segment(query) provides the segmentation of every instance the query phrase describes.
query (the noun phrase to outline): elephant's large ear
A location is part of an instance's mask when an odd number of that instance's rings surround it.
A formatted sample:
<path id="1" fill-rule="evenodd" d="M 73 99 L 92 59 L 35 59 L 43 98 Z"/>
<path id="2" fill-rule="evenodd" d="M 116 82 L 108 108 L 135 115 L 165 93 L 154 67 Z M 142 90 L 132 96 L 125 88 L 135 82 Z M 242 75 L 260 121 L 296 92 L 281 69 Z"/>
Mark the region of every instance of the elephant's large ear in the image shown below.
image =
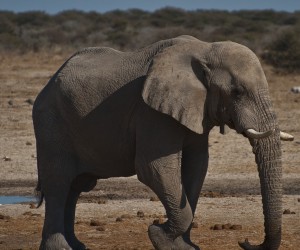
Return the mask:
<path id="1" fill-rule="evenodd" d="M 203 126 L 204 108 L 206 93 L 205 80 L 206 82 L 205 72 L 209 71 L 202 59 L 194 53 L 198 46 L 194 47 L 189 43 L 172 45 L 155 56 L 147 74 L 142 95 L 145 102 L 154 109 L 158 111 L 171 116 L 191 130 L 199 134 L 203 134 Z"/>

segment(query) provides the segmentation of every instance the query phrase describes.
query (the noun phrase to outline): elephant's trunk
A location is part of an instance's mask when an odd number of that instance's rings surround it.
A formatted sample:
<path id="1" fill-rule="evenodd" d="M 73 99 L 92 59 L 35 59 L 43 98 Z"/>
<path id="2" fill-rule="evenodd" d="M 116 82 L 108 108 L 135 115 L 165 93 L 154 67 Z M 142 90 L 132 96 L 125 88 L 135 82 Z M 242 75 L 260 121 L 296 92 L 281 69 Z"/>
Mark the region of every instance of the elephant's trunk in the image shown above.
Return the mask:
<path id="1" fill-rule="evenodd" d="M 241 248 L 249 250 L 256 249 L 262 249 L 275 250 L 279 249 L 281 238 L 282 210 L 282 170 L 281 155 L 280 132 L 277 126 L 275 116 L 272 112 L 268 113 L 264 112 L 265 113 L 259 129 L 262 131 L 267 131 L 275 127 L 276 129 L 272 135 L 266 138 L 255 140 L 250 139 L 258 168 L 260 182 L 264 216 L 265 236 L 264 242 L 258 246 L 251 246 L 248 241 L 240 244 Z M 266 125 L 266 121 L 271 121 Z"/>
<path id="2" fill-rule="evenodd" d="M 279 134 L 278 130 L 275 136 L 263 141 L 258 142 L 258 147 L 256 155 L 256 161 L 258 165 L 259 176 L 260 178 L 261 190 L 263 206 L 263 210 L 265 219 L 265 238 L 264 245 L 266 249 L 278 249 L 280 245 L 281 239 L 282 208 L 282 177 L 281 154 Z"/>

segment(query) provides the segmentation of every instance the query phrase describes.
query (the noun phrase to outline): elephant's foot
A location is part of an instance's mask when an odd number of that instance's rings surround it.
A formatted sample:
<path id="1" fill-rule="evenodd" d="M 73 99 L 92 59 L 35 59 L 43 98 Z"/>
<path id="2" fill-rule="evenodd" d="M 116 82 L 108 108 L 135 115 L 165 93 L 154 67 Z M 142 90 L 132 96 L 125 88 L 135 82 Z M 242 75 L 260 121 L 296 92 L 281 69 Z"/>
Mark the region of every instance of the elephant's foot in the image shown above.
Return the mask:
<path id="1" fill-rule="evenodd" d="M 185 242 L 181 236 L 178 237 L 174 240 L 171 235 L 167 234 L 164 228 L 164 225 L 151 225 L 148 230 L 148 234 L 151 241 L 156 250 L 192 250 L 199 249 L 198 247 L 192 244 Z"/>
<path id="2" fill-rule="evenodd" d="M 71 235 L 73 236 L 66 236 L 66 238 L 69 244 L 73 250 L 84 250 L 88 249 L 82 242 L 77 239 L 75 235 Z"/>
<path id="3" fill-rule="evenodd" d="M 200 250 L 200 248 L 189 240 L 190 241 L 185 241 L 182 236 L 177 237 L 174 241 L 174 245 L 177 247 L 175 249 L 192 250 Z"/>
<path id="4" fill-rule="evenodd" d="M 65 238 L 61 233 L 57 233 L 50 236 L 45 240 L 43 239 L 42 241 L 39 249 L 42 250 L 58 250 L 56 249 L 65 250 L 72 250 L 72 249 L 69 245 L 65 239 Z"/>
<path id="5" fill-rule="evenodd" d="M 173 245 L 173 239 L 169 236 L 168 235 L 163 228 L 163 225 L 150 225 L 148 229 L 148 235 L 155 249 L 160 250 L 171 250 Z"/>

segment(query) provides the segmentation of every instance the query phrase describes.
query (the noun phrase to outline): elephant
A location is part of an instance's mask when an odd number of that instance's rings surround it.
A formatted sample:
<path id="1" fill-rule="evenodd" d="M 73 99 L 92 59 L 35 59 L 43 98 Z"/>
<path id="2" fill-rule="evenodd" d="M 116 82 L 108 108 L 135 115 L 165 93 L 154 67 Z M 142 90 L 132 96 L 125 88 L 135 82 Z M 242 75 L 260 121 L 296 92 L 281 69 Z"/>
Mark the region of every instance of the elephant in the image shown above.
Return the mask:
<path id="1" fill-rule="evenodd" d="M 208 148 L 208 139 L 211 129 L 217 126 L 224 135 L 228 128 L 233 129 L 239 134 L 248 138 L 254 153 L 260 179 L 264 218 L 265 236 L 263 243 L 259 245 L 252 245 L 247 241 L 238 243 L 242 249 L 278 249 L 281 241 L 282 207 L 282 181 L 281 144 L 280 140 L 293 140 L 293 136 L 280 130 L 270 99 L 267 80 L 258 58 L 250 49 L 240 44 L 229 41 L 207 43 L 191 36 L 185 35 L 160 41 L 135 51 L 123 52 L 107 47 L 93 47 L 82 49 L 70 57 L 57 71 L 36 98 L 33 107 L 33 121 L 36 139 L 38 180 L 36 190 L 39 196 L 39 206 L 45 199 L 45 216 L 40 249 L 86 249 L 85 245 L 76 238 L 74 231 L 74 224 L 76 204 L 81 192 L 87 192 L 93 189 L 99 179 L 137 175 L 138 180 L 152 189 L 165 208 L 167 220 L 164 224 L 148 226 L 148 235 L 155 249 L 199 249 L 190 239 L 191 227 L 201 189 L 207 172 L 209 155 Z"/>

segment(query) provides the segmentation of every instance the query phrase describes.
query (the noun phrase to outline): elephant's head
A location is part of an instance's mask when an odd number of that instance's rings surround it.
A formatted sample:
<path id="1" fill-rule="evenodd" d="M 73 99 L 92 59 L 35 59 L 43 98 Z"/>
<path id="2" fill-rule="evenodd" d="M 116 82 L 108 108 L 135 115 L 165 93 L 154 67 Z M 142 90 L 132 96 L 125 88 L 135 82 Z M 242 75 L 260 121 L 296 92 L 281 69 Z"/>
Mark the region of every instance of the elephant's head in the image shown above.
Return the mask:
<path id="1" fill-rule="evenodd" d="M 213 126 L 220 126 L 222 133 L 225 125 L 248 137 L 256 157 L 260 179 L 263 202 L 263 208 L 265 219 L 265 241 L 259 246 L 251 246 L 248 242 L 240 243 L 241 247 L 245 249 L 278 249 L 281 241 L 281 224 L 282 210 L 281 199 L 282 195 L 281 172 L 281 153 L 280 138 L 291 141 L 293 137 L 280 131 L 270 100 L 267 81 L 265 75 L 258 59 L 252 51 L 241 45 L 231 42 L 206 43 L 195 39 L 184 37 L 175 39 L 174 45 L 165 49 L 155 56 L 148 72 L 143 92 L 143 98 L 146 103 L 156 110 L 169 115 L 197 134 L 208 133 Z"/>

